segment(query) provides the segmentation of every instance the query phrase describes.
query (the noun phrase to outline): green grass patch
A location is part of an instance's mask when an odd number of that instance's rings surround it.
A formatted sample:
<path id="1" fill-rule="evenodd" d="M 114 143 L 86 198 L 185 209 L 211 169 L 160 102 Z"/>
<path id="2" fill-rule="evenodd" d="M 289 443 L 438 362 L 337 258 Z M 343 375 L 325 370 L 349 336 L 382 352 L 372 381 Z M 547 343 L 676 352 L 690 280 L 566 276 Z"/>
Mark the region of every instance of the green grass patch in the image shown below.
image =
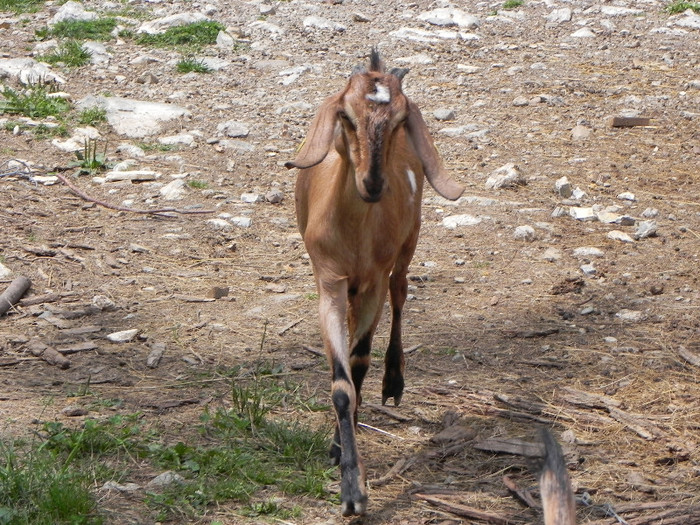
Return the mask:
<path id="1" fill-rule="evenodd" d="M 205 189 L 209 188 L 209 184 L 205 181 L 197 180 L 190 180 L 186 182 L 188 186 L 189 187 L 193 189 Z"/>
<path id="2" fill-rule="evenodd" d="M 62 64 L 69 67 L 80 67 L 89 63 L 92 55 L 87 50 L 83 49 L 82 44 L 76 40 L 68 40 L 60 44 L 54 52 L 38 57 L 38 60 L 52 64 Z"/>
<path id="3" fill-rule="evenodd" d="M 503 5 L 504 10 L 505 9 L 514 9 L 519 7 L 523 5 L 525 1 L 521 0 L 506 0 Z"/>
<path id="4" fill-rule="evenodd" d="M 677 0 L 665 7 L 666 11 L 671 14 L 676 14 L 681 13 L 689 9 L 697 13 L 700 13 L 700 2 L 690 2 Z"/>
<path id="5" fill-rule="evenodd" d="M 169 28 L 165 32 L 158 34 L 138 34 L 135 39 L 137 44 L 158 47 L 183 47 L 197 49 L 214 44 L 219 32 L 225 29 L 225 26 L 217 22 L 209 21 L 203 21 Z"/>
<path id="6" fill-rule="evenodd" d="M 17 14 L 29 12 L 37 12 L 43 5 L 45 0 L 0 0 L 0 11 L 11 12 Z"/>
<path id="7" fill-rule="evenodd" d="M 29 88 L 20 92 L 13 90 L 5 85 L 0 93 L 3 99 L 0 99 L 0 113 L 15 114 L 19 114 L 31 118 L 44 118 L 50 116 L 60 117 L 70 110 L 70 103 L 62 98 L 52 97 L 47 89 L 41 86 Z"/>
<path id="8" fill-rule="evenodd" d="M 176 70 L 180 73 L 184 74 L 193 72 L 198 73 L 211 73 L 212 69 L 208 66 L 202 60 L 193 58 L 185 58 L 176 63 Z"/>
<path id="9" fill-rule="evenodd" d="M 98 107 L 94 107 L 88 108 L 81 111 L 78 116 L 78 123 L 84 125 L 96 126 L 98 124 L 103 123 L 107 121 L 106 113 L 106 109 Z"/>
<path id="10" fill-rule="evenodd" d="M 58 22 L 51 28 L 47 31 L 47 35 L 59 38 L 75 39 L 84 41 L 91 40 L 105 41 L 112 39 L 111 32 L 115 29 L 117 22 L 115 18 L 102 18 L 94 20 L 70 20 Z"/>

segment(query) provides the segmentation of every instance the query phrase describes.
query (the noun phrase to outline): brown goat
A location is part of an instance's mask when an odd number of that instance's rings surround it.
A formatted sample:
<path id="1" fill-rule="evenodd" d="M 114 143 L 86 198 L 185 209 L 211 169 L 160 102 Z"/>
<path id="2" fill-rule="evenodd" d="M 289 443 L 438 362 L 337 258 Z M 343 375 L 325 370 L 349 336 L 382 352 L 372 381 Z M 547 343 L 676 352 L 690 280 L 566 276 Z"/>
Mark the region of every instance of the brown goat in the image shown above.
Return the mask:
<path id="1" fill-rule="evenodd" d="M 543 463 L 540 473 L 540 490 L 544 514 L 544 525 L 575 525 L 576 517 L 575 502 L 564 458 L 560 446 L 548 430 L 542 428 L 541 435 L 544 446 L 545 454 Z"/>
<path id="2" fill-rule="evenodd" d="M 424 174 L 438 193 L 449 199 L 457 199 L 463 190 L 445 171 L 418 107 L 402 93 L 401 82 L 406 70 L 393 70 L 387 74 L 377 52 L 372 50 L 369 70 L 355 69 L 343 91 L 325 100 L 311 125 L 305 141 L 295 160 L 286 164 L 287 168 L 299 168 L 296 189 L 297 222 L 312 263 L 319 296 L 320 327 L 332 374 L 332 400 L 336 414 L 336 431 L 330 454 L 341 469 L 342 515 L 364 514 L 367 504 L 365 470 L 358 451 L 355 432 L 361 387 L 370 363 L 371 344 L 387 294 L 390 290 L 392 319 L 382 390 L 382 403 L 391 397 L 398 406 L 404 389 L 404 358 L 401 337 L 402 310 L 407 296 L 407 271 L 416 247 L 421 217 L 420 213 Z"/>

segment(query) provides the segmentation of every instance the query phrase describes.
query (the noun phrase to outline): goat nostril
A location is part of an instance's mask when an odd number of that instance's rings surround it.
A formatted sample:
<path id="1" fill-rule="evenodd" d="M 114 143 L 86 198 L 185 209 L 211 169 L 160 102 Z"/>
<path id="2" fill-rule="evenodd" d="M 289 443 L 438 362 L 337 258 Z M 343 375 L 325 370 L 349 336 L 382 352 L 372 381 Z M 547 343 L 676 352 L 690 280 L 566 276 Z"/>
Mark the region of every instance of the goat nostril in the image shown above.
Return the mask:
<path id="1" fill-rule="evenodd" d="M 382 181 L 376 181 L 369 179 L 365 179 L 363 182 L 366 194 L 365 200 L 369 202 L 378 202 L 382 194 L 383 186 Z"/>

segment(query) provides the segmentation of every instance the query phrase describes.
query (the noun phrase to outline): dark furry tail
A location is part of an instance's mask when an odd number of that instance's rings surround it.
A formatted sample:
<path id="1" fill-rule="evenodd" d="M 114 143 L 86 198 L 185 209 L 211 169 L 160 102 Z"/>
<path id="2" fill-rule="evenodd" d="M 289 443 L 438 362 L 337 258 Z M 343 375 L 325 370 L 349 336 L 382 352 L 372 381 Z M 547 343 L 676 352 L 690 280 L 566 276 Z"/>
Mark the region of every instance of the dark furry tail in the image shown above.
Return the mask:
<path id="1" fill-rule="evenodd" d="M 544 525 L 575 525 L 576 518 L 574 497 L 561 448 L 550 432 L 546 429 L 542 429 L 541 436 L 545 450 L 544 462 L 540 474 L 540 490 L 544 512 Z"/>

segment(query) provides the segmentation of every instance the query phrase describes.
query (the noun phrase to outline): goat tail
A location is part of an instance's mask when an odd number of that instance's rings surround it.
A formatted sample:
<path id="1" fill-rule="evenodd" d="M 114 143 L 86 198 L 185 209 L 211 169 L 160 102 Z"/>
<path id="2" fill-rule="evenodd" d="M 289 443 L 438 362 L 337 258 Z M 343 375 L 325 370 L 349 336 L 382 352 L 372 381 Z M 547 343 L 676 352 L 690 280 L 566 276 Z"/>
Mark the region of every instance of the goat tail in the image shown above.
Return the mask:
<path id="1" fill-rule="evenodd" d="M 544 525 L 575 525 L 576 516 L 574 496 L 561 447 L 549 431 L 543 427 L 541 431 L 541 438 L 544 445 L 544 459 L 540 475 L 540 490 L 544 514 Z"/>

